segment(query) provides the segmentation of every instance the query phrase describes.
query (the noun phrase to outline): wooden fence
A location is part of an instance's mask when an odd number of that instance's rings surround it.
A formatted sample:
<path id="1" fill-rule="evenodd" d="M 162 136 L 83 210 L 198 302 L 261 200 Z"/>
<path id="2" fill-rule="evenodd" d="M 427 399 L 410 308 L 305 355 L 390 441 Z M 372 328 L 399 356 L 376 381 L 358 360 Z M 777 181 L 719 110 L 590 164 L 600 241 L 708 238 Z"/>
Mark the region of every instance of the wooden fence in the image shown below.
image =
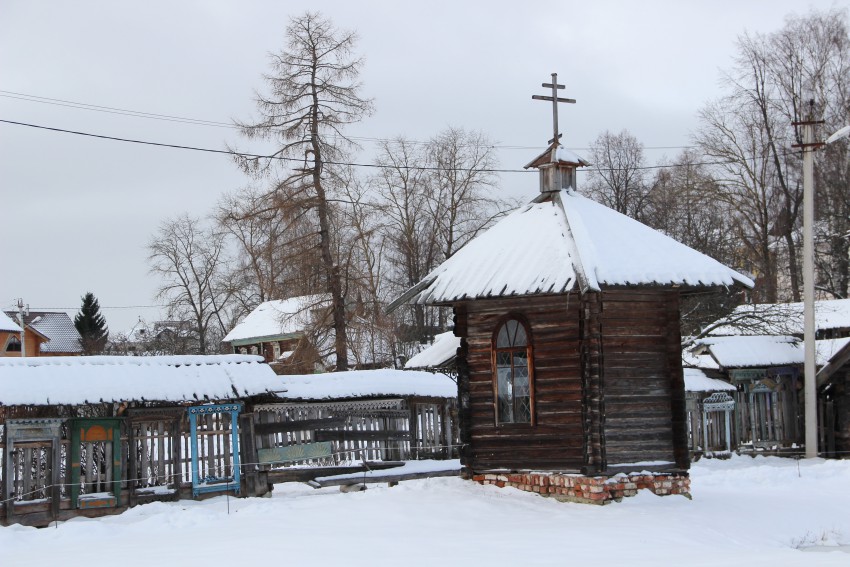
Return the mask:
<path id="1" fill-rule="evenodd" d="M 218 490 L 242 491 L 246 495 L 262 494 L 270 489 L 269 482 L 288 480 L 308 480 L 319 474 L 318 468 L 351 466 L 368 462 L 457 457 L 457 431 L 455 399 L 395 399 L 318 403 L 291 403 L 256 406 L 235 418 L 238 412 L 219 411 L 195 415 L 194 437 L 186 407 L 129 409 L 121 418 L 65 419 L 49 418 L 10 420 L 0 424 L 0 522 L 39 525 L 79 515 L 99 515 L 147 501 L 184 498 Z M 332 449 L 327 457 L 294 461 L 283 466 L 259 464 L 258 449 L 291 446 L 314 442 L 330 443 Z M 300 470 L 300 476 L 291 477 L 255 474 L 273 469 Z M 237 473 L 246 471 L 250 472 L 248 480 Z"/>

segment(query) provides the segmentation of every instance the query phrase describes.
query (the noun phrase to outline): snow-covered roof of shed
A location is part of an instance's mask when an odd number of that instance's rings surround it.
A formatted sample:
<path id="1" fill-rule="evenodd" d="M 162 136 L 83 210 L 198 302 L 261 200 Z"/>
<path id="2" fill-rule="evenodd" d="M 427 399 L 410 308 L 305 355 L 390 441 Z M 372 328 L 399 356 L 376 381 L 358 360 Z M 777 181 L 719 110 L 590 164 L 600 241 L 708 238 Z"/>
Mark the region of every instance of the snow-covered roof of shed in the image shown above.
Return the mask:
<path id="1" fill-rule="evenodd" d="M 564 190 L 539 197 L 536 201 L 516 210 L 467 244 L 394 302 L 391 307 L 406 301 L 429 304 L 439 304 L 465 299 L 569 292 L 578 286 L 581 291 L 600 290 L 602 286 L 659 285 L 674 285 L 694 287 L 730 286 L 737 283 L 750 287 L 754 284 L 749 278 L 649 227 L 572 191 Z"/>
<path id="2" fill-rule="evenodd" d="M 0 331 L 20 332 L 21 330 L 20 326 L 12 319 L 7 315 L 4 312 L 0 311 Z"/>
<path id="3" fill-rule="evenodd" d="M 279 377 L 257 356 L 229 355 L 208 356 L 165 356 L 135 357 L 121 356 L 0 358 L 0 405 L 76 405 L 88 403 L 130 401 L 167 401 L 172 402 L 231 399 L 280 391 L 282 387 Z"/>
<path id="4" fill-rule="evenodd" d="M 390 396 L 414 396 L 452 398 L 457 397 L 457 387 L 454 381 L 444 374 L 421 371 L 406 371 L 390 369 L 381 369 L 302 375 L 285 375 L 280 377 L 285 392 L 279 394 L 282 398 L 304 400 L 317 400 Z"/>
<path id="5" fill-rule="evenodd" d="M 433 344 L 429 346 L 409 359 L 405 365 L 405 369 L 432 368 L 438 368 L 443 366 L 456 357 L 457 350 L 460 346 L 460 337 L 456 337 L 452 331 L 435 335 Z"/>
<path id="6" fill-rule="evenodd" d="M 707 376 L 704 371 L 697 368 L 683 368 L 685 387 L 685 391 L 694 392 L 732 391 L 736 391 L 736 387 L 724 381 Z"/>
<path id="7" fill-rule="evenodd" d="M 798 338 L 791 336 L 744 336 L 706 337 L 697 341 L 689 354 L 683 354 L 683 362 L 699 368 L 711 368 L 704 364 L 706 357 L 710 357 L 724 368 L 747 368 L 792 365 L 803 365 L 805 353 L 803 342 Z M 816 365 L 823 366 L 842 348 L 850 342 L 850 338 L 816 340 Z"/>
<path id="8" fill-rule="evenodd" d="M 697 354 L 689 348 L 682 351 L 682 363 L 684 367 L 691 367 L 701 369 L 717 370 L 719 367 L 718 363 L 708 354 Z"/>
<path id="9" fill-rule="evenodd" d="M 328 306 L 331 296 L 322 294 L 302 296 L 281 300 L 273 300 L 262 303 L 249 314 L 224 337 L 223 342 L 230 342 L 280 336 L 303 332 L 313 321 L 312 311 L 318 307 Z"/>
<path id="10" fill-rule="evenodd" d="M 731 314 L 714 323 L 719 325 L 711 331 L 710 335 L 748 335 L 783 334 L 804 335 L 803 302 L 768 304 L 746 304 L 738 306 Z M 835 300 L 815 300 L 815 330 L 825 330 L 850 328 L 850 299 L 839 299 Z M 730 324 L 723 324 L 726 320 Z"/>
<path id="11" fill-rule="evenodd" d="M 701 339 L 695 343 L 695 348 L 705 347 L 722 368 L 737 368 L 779 366 L 801 364 L 803 360 L 804 351 L 798 338 L 788 336 L 736 336 L 732 337 L 708 337 Z"/>

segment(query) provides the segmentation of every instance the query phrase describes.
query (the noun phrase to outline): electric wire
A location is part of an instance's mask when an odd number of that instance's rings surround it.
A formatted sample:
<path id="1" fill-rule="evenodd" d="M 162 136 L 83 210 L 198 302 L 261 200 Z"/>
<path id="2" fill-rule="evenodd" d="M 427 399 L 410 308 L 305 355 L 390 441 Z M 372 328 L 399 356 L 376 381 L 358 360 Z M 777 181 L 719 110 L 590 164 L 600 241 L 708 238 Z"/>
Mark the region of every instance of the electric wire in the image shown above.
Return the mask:
<path id="1" fill-rule="evenodd" d="M 0 90 L 0 97 L 70 108 L 121 115 L 172 122 L 233 129 L 241 129 L 238 125 L 232 123 L 167 114 L 154 113 L 123 108 L 72 101 L 65 99 L 52 98 L 13 91 Z M 496 149 L 519 150 L 537 150 L 541 146 L 509 144 L 490 144 L 485 147 Z M 383 143 L 391 143 L 397 140 L 390 138 L 355 136 L 349 136 L 350 139 L 360 142 Z M 646 150 L 690 149 L 697 147 L 692 145 L 679 145 L 675 146 L 642 146 Z M 408 143 L 418 145 L 426 145 L 431 142 L 416 140 L 404 140 Z M 590 151 L 589 147 L 571 147 L 567 149 L 577 151 Z"/>
<path id="2" fill-rule="evenodd" d="M 248 159 L 264 159 L 291 162 L 304 163 L 304 159 L 270 154 L 270 155 L 185 145 L 134 139 L 79 131 L 3 119 L 0 119 L 0 123 L 8 124 L 54 132 L 76 135 L 106 140 L 175 149 L 227 155 Z M 435 166 L 398 166 L 383 164 L 351 162 L 342 162 L 325 160 L 324 164 L 329 165 L 378 169 L 396 169 L 420 171 L 466 171 L 468 168 L 450 168 Z M 649 166 L 630 167 L 632 171 L 666 169 L 677 167 L 685 167 L 735 164 L 737 160 L 724 160 L 722 161 L 705 161 L 682 164 L 661 164 Z M 507 169 L 489 168 L 477 170 L 484 173 L 538 173 L 532 169 Z M 591 168 L 577 171 L 581 173 L 623 171 L 625 168 L 600 168 L 591 166 Z M 781 154 L 786 155 L 802 154 L 800 150 L 792 150 Z"/>

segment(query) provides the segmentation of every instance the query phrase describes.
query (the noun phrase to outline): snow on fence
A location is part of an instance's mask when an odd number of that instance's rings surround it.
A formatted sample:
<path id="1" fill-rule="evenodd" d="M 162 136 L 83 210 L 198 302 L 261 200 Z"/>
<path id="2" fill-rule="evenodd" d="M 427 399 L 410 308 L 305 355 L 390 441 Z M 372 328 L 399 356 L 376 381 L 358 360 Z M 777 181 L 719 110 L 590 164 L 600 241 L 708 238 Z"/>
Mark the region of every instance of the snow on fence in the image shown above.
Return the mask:
<path id="1" fill-rule="evenodd" d="M 200 406 L 132 408 L 121 412 L 120 417 L 11 419 L 0 422 L 0 522 L 43 525 L 57 518 L 66 519 L 78 514 L 97 515 L 148 501 L 191 497 L 214 490 L 245 491 L 239 480 L 238 470 L 251 477 L 247 495 L 265 493 L 276 476 L 258 477 L 256 472 L 270 469 L 299 470 L 306 480 L 331 467 L 427 458 L 456 458 L 458 449 L 455 399 L 398 398 L 318 403 L 297 402 L 257 405 L 234 420 L 235 412 L 199 413 L 193 433 L 187 412 Z M 284 466 L 259 463 L 258 449 L 303 445 L 317 442 L 330 444 L 330 454 L 321 458 L 294 460 Z"/>

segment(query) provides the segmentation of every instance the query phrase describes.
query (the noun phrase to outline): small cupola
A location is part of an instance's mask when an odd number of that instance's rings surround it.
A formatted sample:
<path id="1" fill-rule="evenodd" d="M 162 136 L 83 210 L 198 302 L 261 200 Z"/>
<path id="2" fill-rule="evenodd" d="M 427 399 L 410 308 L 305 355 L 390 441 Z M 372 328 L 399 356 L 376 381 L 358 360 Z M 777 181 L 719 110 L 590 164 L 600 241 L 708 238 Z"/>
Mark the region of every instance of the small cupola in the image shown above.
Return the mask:
<path id="1" fill-rule="evenodd" d="M 553 137 L 549 142 L 549 147 L 542 153 L 524 167 L 526 169 L 533 167 L 539 168 L 540 174 L 540 190 L 542 194 L 564 190 L 576 190 L 576 168 L 590 165 L 590 163 L 584 160 L 573 152 L 561 146 L 560 141 L 561 136 L 558 125 L 558 102 L 575 104 L 575 99 L 559 98 L 556 90 L 565 88 L 565 86 L 557 83 L 557 73 L 552 73 L 552 83 L 542 83 L 543 88 L 551 88 L 552 96 L 533 95 L 532 99 L 552 102 L 553 110 Z"/>

